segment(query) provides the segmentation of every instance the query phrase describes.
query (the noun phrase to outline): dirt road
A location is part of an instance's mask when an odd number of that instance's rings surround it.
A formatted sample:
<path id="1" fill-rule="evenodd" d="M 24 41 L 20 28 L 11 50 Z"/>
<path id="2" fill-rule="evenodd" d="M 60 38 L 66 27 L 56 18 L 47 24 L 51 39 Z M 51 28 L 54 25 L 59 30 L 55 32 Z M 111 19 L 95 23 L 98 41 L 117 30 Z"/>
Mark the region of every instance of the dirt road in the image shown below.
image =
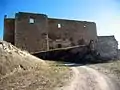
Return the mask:
<path id="1" fill-rule="evenodd" d="M 120 90 L 120 88 L 117 84 L 117 83 L 101 73 L 93 69 L 86 66 L 78 66 L 76 67 L 72 67 L 73 70 L 75 74 L 74 73 L 74 77 L 71 83 L 67 86 L 60 89 L 61 90 Z"/>

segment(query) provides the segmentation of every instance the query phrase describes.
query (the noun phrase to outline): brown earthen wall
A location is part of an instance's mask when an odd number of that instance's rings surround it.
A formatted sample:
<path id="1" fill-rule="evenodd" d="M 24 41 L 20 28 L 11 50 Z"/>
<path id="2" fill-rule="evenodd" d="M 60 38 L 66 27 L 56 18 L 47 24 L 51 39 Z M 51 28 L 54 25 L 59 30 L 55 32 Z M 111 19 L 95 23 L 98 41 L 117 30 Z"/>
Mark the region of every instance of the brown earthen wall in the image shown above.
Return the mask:
<path id="1" fill-rule="evenodd" d="M 42 14 L 26 13 L 20 12 L 15 14 L 15 19 L 5 19 L 4 41 L 5 40 L 9 42 L 14 43 L 15 43 L 15 47 L 16 45 L 17 47 L 28 51 L 32 53 L 41 51 L 45 51 L 49 49 L 63 48 L 68 47 L 79 45 L 87 45 L 90 41 L 91 40 L 95 40 L 97 39 L 96 24 L 93 22 L 80 21 L 70 20 L 60 19 L 48 18 L 46 15 Z M 34 20 L 32 22 L 34 23 L 29 23 L 30 19 Z M 61 25 L 60 26 L 60 27 L 57 26 Z"/>
<path id="2" fill-rule="evenodd" d="M 97 39 L 96 24 L 93 22 L 91 22 L 77 21 L 71 20 L 57 19 L 49 18 L 48 22 L 49 34 L 48 33 L 50 40 L 50 48 L 58 48 L 59 46 L 62 47 L 75 46 L 81 44 L 87 44 L 91 41 L 89 40 L 95 40 Z M 58 25 L 62 26 L 59 29 Z"/>
<path id="3" fill-rule="evenodd" d="M 45 51 L 47 47 L 46 43 L 47 41 L 46 42 L 47 26 L 47 17 L 48 16 L 39 14 L 23 13 L 18 13 L 17 15 L 16 13 L 15 28 L 15 45 L 20 48 L 24 49 L 30 52 Z M 30 18 L 34 19 L 34 23 L 29 23 Z"/>
<path id="4" fill-rule="evenodd" d="M 14 45 L 14 34 L 15 28 L 14 30 L 15 24 L 15 19 L 8 18 L 6 19 L 5 17 L 4 22 L 4 35 L 3 40 L 7 41 L 8 42 L 9 42 Z"/>

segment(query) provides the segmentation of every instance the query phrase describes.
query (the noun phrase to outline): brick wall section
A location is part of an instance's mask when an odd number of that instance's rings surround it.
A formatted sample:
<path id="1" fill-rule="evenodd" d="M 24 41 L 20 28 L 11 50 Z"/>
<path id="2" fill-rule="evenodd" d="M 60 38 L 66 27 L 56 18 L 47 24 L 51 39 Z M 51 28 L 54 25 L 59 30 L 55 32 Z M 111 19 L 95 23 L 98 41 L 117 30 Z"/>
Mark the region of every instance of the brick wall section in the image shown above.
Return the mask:
<path id="1" fill-rule="evenodd" d="M 78 21 L 72 20 L 57 19 L 49 18 L 48 21 L 49 34 L 50 42 L 50 47 L 54 48 L 58 48 L 58 44 L 61 44 L 61 47 L 65 48 L 63 47 L 74 46 L 79 45 L 80 43 L 82 44 L 81 40 L 82 42 L 83 40 L 83 44 L 85 44 L 85 45 L 89 43 L 90 40 L 95 40 L 97 39 L 96 24 L 93 22 Z M 62 26 L 59 29 L 58 25 Z"/>
<path id="2" fill-rule="evenodd" d="M 15 19 L 9 18 L 5 18 L 4 21 L 4 35 L 3 39 L 6 41 L 12 43 L 10 44 L 14 44 L 14 35 L 15 27 L 14 29 L 15 25 Z"/>
<path id="3" fill-rule="evenodd" d="M 15 27 L 15 46 L 20 47 L 18 48 L 22 48 L 30 52 L 45 51 L 47 46 L 46 47 L 46 42 L 47 26 L 47 16 L 45 15 L 40 14 L 24 13 L 18 13 L 16 14 Z M 29 23 L 30 18 L 34 19 L 34 23 Z"/>

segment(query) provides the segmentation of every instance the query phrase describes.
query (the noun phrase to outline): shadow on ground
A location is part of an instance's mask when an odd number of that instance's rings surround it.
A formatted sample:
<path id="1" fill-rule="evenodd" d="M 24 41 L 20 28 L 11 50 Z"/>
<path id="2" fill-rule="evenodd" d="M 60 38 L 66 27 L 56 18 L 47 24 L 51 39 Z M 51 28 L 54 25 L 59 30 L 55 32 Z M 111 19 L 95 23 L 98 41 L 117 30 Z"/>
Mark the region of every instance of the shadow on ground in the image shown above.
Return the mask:
<path id="1" fill-rule="evenodd" d="M 96 52 L 98 51 L 90 51 L 88 47 L 86 46 L 82 46 L 78 47 L 65 49 L 54 50 L 42 52 L 34 53 L 33 55 L 44 60 L 60 61 L 64 62 L 73 63 L 77 63 L 77 64 L 79 63 L 80 65 L 93 64 L 100 63 L 104 63 L 108 61 L 109 60 L 111 59 L 106 58 L 108 59 L 100 57 L 100 55 Z"/>

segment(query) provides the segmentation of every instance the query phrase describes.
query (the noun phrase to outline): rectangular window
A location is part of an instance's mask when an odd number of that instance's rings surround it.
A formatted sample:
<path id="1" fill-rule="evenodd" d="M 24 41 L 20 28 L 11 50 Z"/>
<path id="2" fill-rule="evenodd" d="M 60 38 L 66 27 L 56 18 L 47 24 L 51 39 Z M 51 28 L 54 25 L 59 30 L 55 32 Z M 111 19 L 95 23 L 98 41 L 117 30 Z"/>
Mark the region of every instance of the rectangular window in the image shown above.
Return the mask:
<path id="1" fill-rule="evenodd" d="M 84 25 L 84 28 L 86 28 L 86 25 Z"/>
<path id="2" fill-rule="evenodd" d="M 61 24 L 58 24 L 57 27 L 60 28 L 61 28 Z"/>
<path id="3" fill-rule="evenodd" d="M 31 19 L 30 17 L 29 22 L 31 24 L 35 23 L 35 21 L 32 17 Z"/>

